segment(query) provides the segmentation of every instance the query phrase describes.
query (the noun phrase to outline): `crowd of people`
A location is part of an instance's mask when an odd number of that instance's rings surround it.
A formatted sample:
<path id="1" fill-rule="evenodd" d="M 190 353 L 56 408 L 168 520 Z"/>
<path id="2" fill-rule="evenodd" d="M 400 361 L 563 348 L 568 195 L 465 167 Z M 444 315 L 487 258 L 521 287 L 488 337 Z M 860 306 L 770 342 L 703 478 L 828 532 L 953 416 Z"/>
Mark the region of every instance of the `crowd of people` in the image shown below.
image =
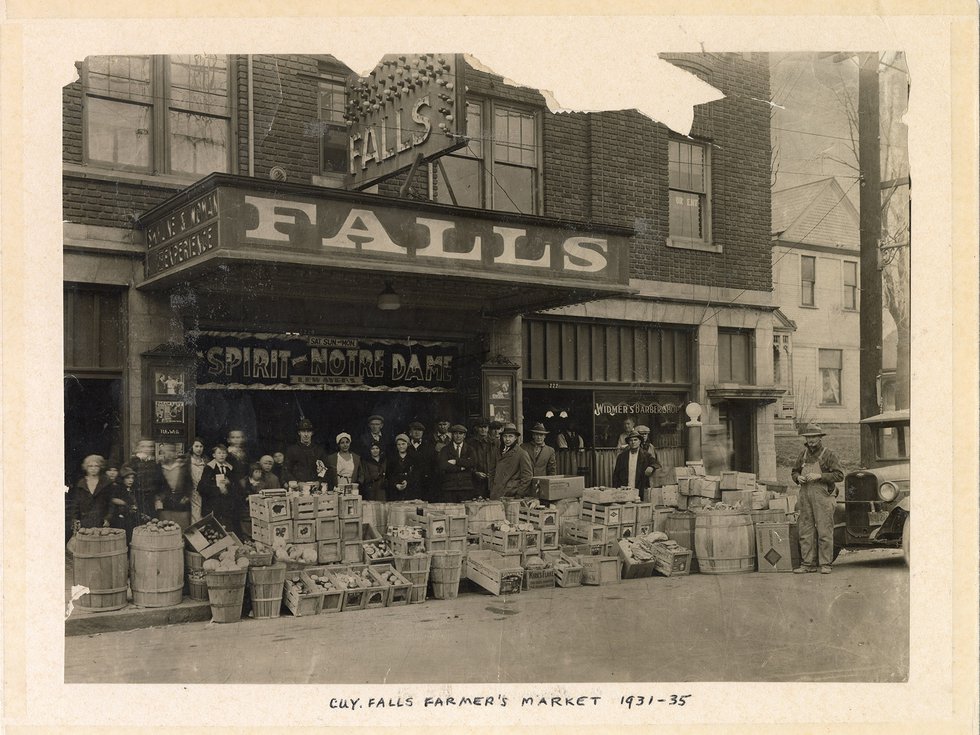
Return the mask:
<path id="1" fill-rule="evenodd" d="M 229 430 L 226 441 L 210 445 L 196 437 L 186 455 L 179 455 L 175 444 L 157 444 L 144 438 L 130 459 L 119 467 L 96 455 L 87 456 L 82 464 L 84 476 L 68 490 L 66 508 L 66 539 L 79 527 L 112 527 L 125 529 L 130 539 L 134 527 L 151 518 L 171 519 L 185 526 L 211 513 L 229 530 L 249 536 L 248 496 L 265 489 L 292 488 L 311 483 L 332 490 L 355 482 L 365 500 L 384 501 L 419 499 L 434 502 L 460 502 L 479 497 L 498 498 L 534 495 L 533 477 L 557 474 L 556 451 L 544 441 L 549 433 L 542 423 L 534 424 L 528 441 L 520 443 L 521 433 L 514 424 L 483 420 L 474 421 L 470 430 L 443 418 L 430 433 L 420 421 L 411 422 L 403 433 L 391 435 L 382 416 L 372 415 L 358 438 L 343 430 L 333 438 L 334 452 L 313 441 L 314 425 L 304 417 L 297 426 L 297 441 L 283 450 L 250 457 L 245 433 L 239 429 Z"/>

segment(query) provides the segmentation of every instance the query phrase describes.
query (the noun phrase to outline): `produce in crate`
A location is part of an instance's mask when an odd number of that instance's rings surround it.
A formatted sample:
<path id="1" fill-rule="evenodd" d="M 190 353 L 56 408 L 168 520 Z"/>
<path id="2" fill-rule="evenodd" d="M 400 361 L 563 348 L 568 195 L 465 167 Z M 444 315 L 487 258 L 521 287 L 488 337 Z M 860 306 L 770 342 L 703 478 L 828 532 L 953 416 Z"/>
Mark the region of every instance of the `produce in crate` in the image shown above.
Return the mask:
<path id="1" fill-rule="evenodd" d="M 420 526 L 388 526 L 386 535 L 390 538 L 398 538 L 408 540 L 423 540 L 422 529 Z"/>
<path id="2" fill-rule="evenodd" d="M 275 561 L 280 562 L 289 561 L 307 563 L 316 563 L 318 559 L 317 550 L 294 545 L 275 546 Z"/>
<path id="3" fill-rule="evenodd" d="M 371 544 L 363 544 L 366 556 L 370 559 L 376 559 L 389 558 L 393 557 L 394 552 L 390 547 L 387 542 L 382 540 Z"/>
<path id="4" fill-rule="evenodd" d="M 489 524 L 489 529 L 495 531 L 507 532 L 522 531 L 532 531 L 536 530 L 532 522 L 523 522 L 513 523 L 503 520 L 505 521 L 495 521 Z"/>
<path id="5" fill-rule="evenodd" d="M 359 573 L 335 573 L 335 577 L 338 583 L 345 586 L 346 589 L 369 588 L 376 586 L 374 580 L 370 578 L 366 570 Z"/>
<path id="6" fill-rule="evenodd" d="M 236 547 L 223 550 L 217 557 L 205 560 L 203 563 L 203 569 L 207 570 L 224 571 L 234 571 L 240 569 L 247 569 L 249 565 L 249 560 L 247 552 L 243 547 Z"/>
<path id="7" fill-rule="evenodd" d="M 158 519 L 150 519 L 150 521 L 134 530 L 134 532 L 149 533 L 153 533 L 157 534 L 171 532 L 175 530 L 181 530 L 180 525 L 175 522 L 167 520 L 162 521 Z M 211 541 L 219 539 L 220 535 L 213 539 L 205 533 L 204 535 Z"/>
<path id="8" fill-rule="evenodd" d="M 335 585 L 333 581 L 326 576 L 315 574 L 310 574 L 309 576 L 317 589 L 313 591 L 337 591 L 339 588 Z"/>
<path id="9" fill-rule="evenodd" d="M 292 573 L 286 575 L 286 585 L 289 586 L 295 587 L 297 592 L 302 595 L 311 594 L 315 590 L 311 590 L 305 581 L 304 581 L 299 573 Z"/>

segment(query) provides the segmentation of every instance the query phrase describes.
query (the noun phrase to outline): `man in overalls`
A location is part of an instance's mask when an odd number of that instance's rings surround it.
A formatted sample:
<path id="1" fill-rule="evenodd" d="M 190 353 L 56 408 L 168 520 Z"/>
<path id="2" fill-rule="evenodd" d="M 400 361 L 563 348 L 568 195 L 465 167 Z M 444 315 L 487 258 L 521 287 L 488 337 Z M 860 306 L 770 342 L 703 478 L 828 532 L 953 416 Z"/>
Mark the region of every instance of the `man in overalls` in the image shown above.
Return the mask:
<path id="1" fill-rule="evenodd" d="M 837 456 L 822 445 L 821 438 L 827 434 L 816 424 L 808 424 L 800 433 L 806 446 L 792 469 L 792 478 L 800 487 L 798 507 L 799 513 L 799 534 L 802 565 L 792 571 L 799 574 L 815 572 L 830 574 L 833 557 L 834 511 L 836 503 L 836 483 L 844 480 L 843 469 Z"/>

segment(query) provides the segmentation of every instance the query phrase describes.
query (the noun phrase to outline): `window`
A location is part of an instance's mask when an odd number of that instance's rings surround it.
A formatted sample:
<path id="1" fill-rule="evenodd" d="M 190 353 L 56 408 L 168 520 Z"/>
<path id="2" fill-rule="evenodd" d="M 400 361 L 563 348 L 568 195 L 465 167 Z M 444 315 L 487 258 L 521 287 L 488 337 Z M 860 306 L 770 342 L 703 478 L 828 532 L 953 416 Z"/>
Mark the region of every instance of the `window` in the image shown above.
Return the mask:
<path id="1" fill-rule="evenodd" d="M 668 144 L 669 222 L 669 236 L 668 245 L 676 247 L 692 247 L 696 249 L 721 250 L 711 246 L 710 225 L 710 173 L 709 150 L 707 144 L 691 141 L 671 139 Z"/>
<path id="2" fill-rule="evenodd" d="M 121 370 L 124 364 L 123 335 L 122 291 L 74 287 L 68 286 L 64 292 L 64 357 L 66 369 L 80 371 L 89 369 L 102 370 Z"/>
<path id="3" fill-rule="evenodd" d="M 466 106 L 466 131 L 469 141 L 464 148 L 436 160 L 430 167 L 433 199 L 442 203 L 532 214 L 538 211 L 539 166 L 538 115 L 534 112 L 510 107 L 498 102 L 469 100 Z"/>
<path id="4" fill-rule="evenodd" d="M 801 305 L 806 306 L 815 306 L 815 274 L 816 258 L 812 256 L 801 256 Z"/>
<path id="5" fill-rule="evenodd" d="M 856 261 L 842 261 L 843 277 L 843 292 L 842 305 L 845 310 L 856 310 L 858 307 L 857 294 L 858 289 L 857 280 L 858 265 Z"/>
<path id="6" fill-rule="evenodd" d="M 319 98 L 320 146 L 320 172 L 325 175 L 344 176 L 347 171 L 347 156 L 348 132 L 344 116 L 346 100 L 346 82 L 340 77 L 330 76 L 319 81 L 318 94 Z"/>
<path id="7" fill-rule="evenodd" d="M 821 384 L 821 405 L 841 405 L 842 350 L 826 349 L 819 349 L 818 353 L 819 369 Z"/>
<path id="8" fill-rule="evenodd" d="M 747 331 L 718 329 L 718 379 L 720 383 L 734 383 L 744 385 L 750 384 L 752 380 L 751 359 L 751 333 Z"/>
<path id="9" fill-rule="evenodd" d="M 226 57 L 199 54 L 170 56 L 94 56 L 88 58 L 83 71 L 85 95 L 85 158 L 87 162 L 122 170 L 197 175 L 230 171 L 231 135 L 228 61 Z"/>

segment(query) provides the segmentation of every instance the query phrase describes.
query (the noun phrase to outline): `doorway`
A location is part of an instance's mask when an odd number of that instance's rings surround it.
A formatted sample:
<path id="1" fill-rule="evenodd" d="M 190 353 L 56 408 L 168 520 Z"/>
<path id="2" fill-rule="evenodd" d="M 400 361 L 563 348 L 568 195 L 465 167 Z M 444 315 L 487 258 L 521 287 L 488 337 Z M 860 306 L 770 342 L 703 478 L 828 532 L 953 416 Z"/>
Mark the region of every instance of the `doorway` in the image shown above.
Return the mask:
<path id="1" fill-rule="evenodd" d="M 726 430 L 731 442 L 732 454 L 731 459 L 733 471 L 754 473 L 756 469 L 755 456 L 755 423 L 754 418 L 755 408 L 754 404 L 742 402 L 727 401 L 720 405 L 720 419 Z"/>
<path id="2" fill-rule="evenodd" d="M 64 379 L 65 431 L 65 481 L 70 485 L 83 475 L 81 464 L 86 455 L 96 454 L 117 465 L 123 460 L 122 413 L 122 379 L 117 377 L 107 378 L 80 378 L 74 375 L 66 375 Z"/>

